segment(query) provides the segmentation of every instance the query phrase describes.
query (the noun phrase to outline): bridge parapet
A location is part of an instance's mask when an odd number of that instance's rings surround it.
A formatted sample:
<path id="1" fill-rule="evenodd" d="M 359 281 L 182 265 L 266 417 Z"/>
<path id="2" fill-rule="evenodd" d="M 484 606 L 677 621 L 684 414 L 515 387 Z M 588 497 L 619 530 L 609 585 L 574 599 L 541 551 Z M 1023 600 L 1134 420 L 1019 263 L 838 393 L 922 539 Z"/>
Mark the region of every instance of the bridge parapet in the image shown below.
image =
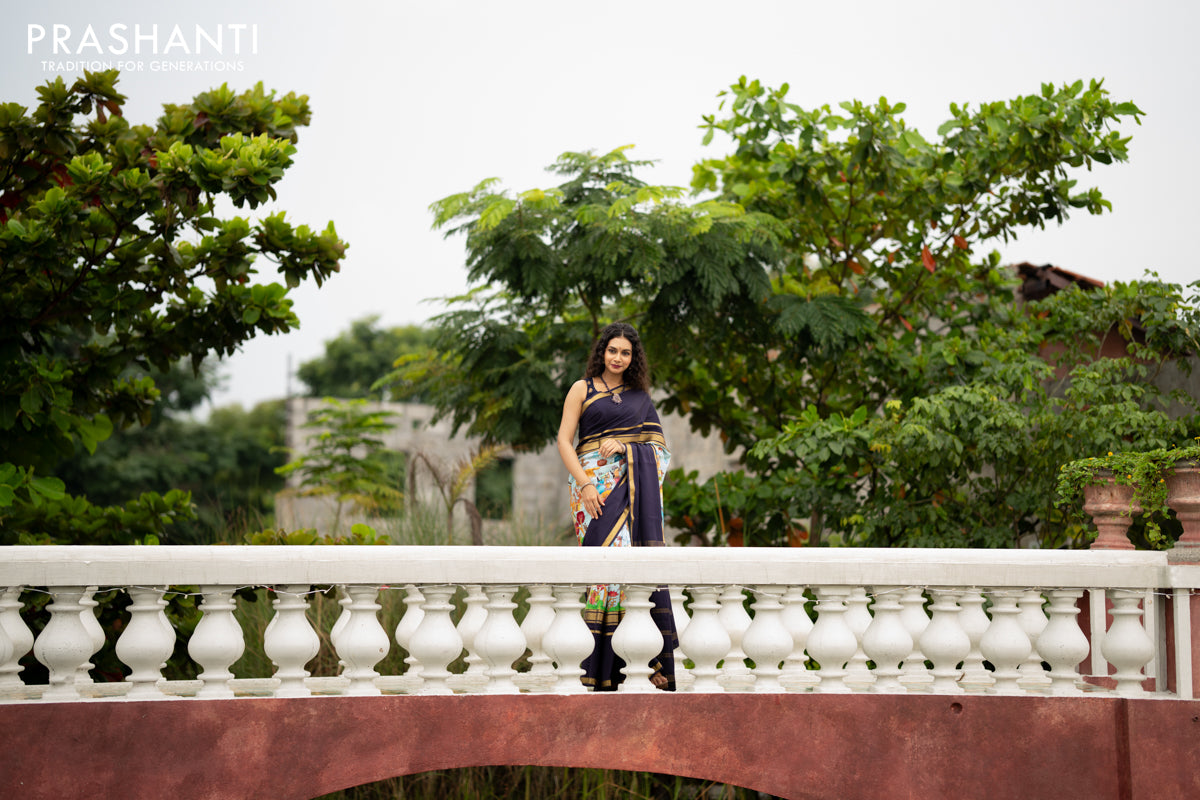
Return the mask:
<path id="1" fill-rule="evenodd" d="M 1198 644 L 1193 630 L 1200 566 L 1172 564 L 1163 552 L 1111 551 L 481 547 L 9 547 L 0 554 L 0 697 L 12 702 L 306 696 L 312 695 L 583 693 L 580 664 L 594 646 L 581 614 L 581 595 L 588 584 L 621 584 L 628 608 L 613 643 L 628 665 L 620 693 L 654 693 L 647 664 L 661 650 L 661 637 L 650 616 L 648 595 L 658 585 L 670 586 L 682 645 L 675 656 L 682 693 L 894 693 L 1036 695 L 1106 694 L 1191 699 L 1196 695 Z M 275 666 L 272 674 L 235 677 L 229 669 L 243 654 L 246 635 L 234 616 L 236 589 L 268 586 L 274 591 L 274 615 L 263 633 L 263 649 Z M 90 598 L 97 588 L 126 590 L 133 602 L 114 649 L 129 671 L 121 683 L 92 684 L 87 674 L 90 658 L 106 643 Z M 197 681 L 164 681 L 161 670 L 179 635 L 164 610 L 182 592 L 200 594 L 201 620 L 188 639 L 188 653 L 202 669 Z M 323 642 L 306 612 L 313 591 L 338 586 L 343 611 L 327 634 L 342 669 L 337 677 L 311 677 L 306 669 Z M 48 620 L 35 639 L 21 612 L 23 587 L 49 592 Z M 379 592 L 404 590 L 406 610 L 399 619 L 380 619 Z M 47 684 L 23 682 L 19 661 L 30 649 L 50 674 Z M 382 675 L 376 670 L 394 641 L 409 654 L 403 672 Z"/>

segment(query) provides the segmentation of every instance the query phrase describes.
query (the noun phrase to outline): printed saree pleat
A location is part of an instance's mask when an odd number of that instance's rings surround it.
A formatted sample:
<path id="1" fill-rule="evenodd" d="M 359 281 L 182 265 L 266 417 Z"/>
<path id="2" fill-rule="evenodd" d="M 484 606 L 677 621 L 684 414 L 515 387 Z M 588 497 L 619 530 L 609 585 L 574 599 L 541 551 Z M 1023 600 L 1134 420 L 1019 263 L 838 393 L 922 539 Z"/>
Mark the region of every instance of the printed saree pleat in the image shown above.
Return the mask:
<path id="1" fill-rule="evenodd" d="M 603 503 L 602 515 L 593 519 L 583 506 L 579 486 L 570 479 L 571 503 L 578 538 L 582 546 L 664 546 L 662 496 L 662 484 L 670 459 L 659 419 L 646 391 L 597 392 L 589 386 L 580 420 L 577 453 L 588 479 L 594 482 Z M 584 683 L 599 691 L 615 690 L 623 680 L 623 660 L 612 651 L 611 636 L 623 615 L 621 588 L 618 584 L 589 586 L 584 617 L 597 642 L 594 654 L 584 661 Z M 652 616 L 664 637 L 664 648 L 650 666 L 667 680 L 666 689 L 675 690 L 673 651 L 678 643 L 668 590 L 661 586 L 652 593 Z M 626 444 L 626 453 L 603 458 L 599 453 L 600 441 L 611 438 Z M 622 403 L 612 402 L 613 395 L 620 393 Z"/>

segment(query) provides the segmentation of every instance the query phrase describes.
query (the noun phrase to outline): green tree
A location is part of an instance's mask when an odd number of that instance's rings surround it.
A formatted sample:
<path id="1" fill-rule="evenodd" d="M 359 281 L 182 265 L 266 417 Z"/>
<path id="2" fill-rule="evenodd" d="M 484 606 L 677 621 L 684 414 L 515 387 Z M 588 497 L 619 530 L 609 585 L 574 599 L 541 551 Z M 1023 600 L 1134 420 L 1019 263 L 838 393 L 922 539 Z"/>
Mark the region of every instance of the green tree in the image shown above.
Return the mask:
<path id="1" fill-rule="evenodd" d="M 55 528 L 78 539 L 122 541 L 132 520 L 112 520 L 115 509 L 92 508 L 85 499 L 65 496 L 62 482 L 46 472 L 78 447 L 90 452 L 114 430 L 148 419 L 161 395 L 148 373 L 186 360 L 196 369 L 210 355 L 228 355 L 255 335 L 287 332 L 299 324 L 286 293 L 305 279 L 321 283 L 336 271 L 346 248 L 330 223 L 322 232 L 288 223 L 280 211 L 258 220 L 217 214 L 219 203 L 254 208 L 275 198 L 275 187 L 292 161 L 298 129 L 310 121 L 308 97 L 264 91 L 261 84 L 241 94 L 223 86 L 182 105 L 167 105 L 154 126 L 132 125 L 123 117 L 116 71 L 88 73 L 69 87 L 59 78 L 38 88 L 39 103 L 32 112 L 15 103 L 0 104 L 0 307 L 0 535 L 0 541 L 11 542 Z M 189 497 L 178 492 L 133 502 L 124 509 L 150 533 L 191 514 Z M 275 265 L 284 283 L 256 281 L 264 260 Z"/>
<path id="2" fill-rule="evenodd" d="M 1031 529 L 1053 542 L 1068 534 L 1047 509 L 1058 464 L 1094 446 L 1150 445 L 1180 434 L 1146 375 L 1194 347 L 1195 324 L 1179 286 L 1118 287 L 1109 293 L 1072 292 L 1027 311 L 1014 306 L 1012 277 L 986 245 L 1065 218 L 1072 209 L 1099 215 L 1110 206 L 1098 189 L 1077 187 L 1080 171 L 1127 159 L 1128 138 L 1116 126 L 1141 114 L 1133 103 L 1114 102 L 1099 82 L 1043 87 L 1038 94 L 973 107 L 953 105 L 935 141 L 906 126 L 903 104 L 854 102 L 808 110 L 787 102 L 787 86 L 772 90 L 744 78 L 723 94 L 720 112 L 704 118 L 705 140 L 728 135 L 734 152 L 696 165 L 692 189 L 703 198 L 685 202 L 681 190 L 646 185 L 624 153 L 564 155 L 553 168 L 567 179 L 556 188 L 509 195 L 488 182 L 434 204 L 436 224 L 466 237 L 468 277 L 479 285 L 439 319 L 436 356 L 402 374 L 427 387 L 442 412 L 486 439 L 530 447 L 552 438 L 567 385 L 582 372 L 586 343 L 607 318 L 628 318 L 640 327 L 665 410 L 683 412 L 701 433 L 717 432 L 750 470 L 734 492 L 756 508 L 753 515 L 738 512 L 747 543 L 782 543 L 808 527 L 808 540 L 882 544 L 1011 545 Z M 1100 337 L 1123 339 L 1137 358 L 1095 363 Z M 1062 347 L 1057 374 L 1039 354 L 1051 341 Z"/>
<path id="3" fill-rule="evenodd" d="M 299 480 L 299 494 L 306 496 L 332 496 L 336 502 L 332 533 L 334 537 L 339 535 L 344 508 L 348 503 L 375 513 L 399 510 L 403 497 L 399 488 L 405 481 L 404 465 L 385 449 L 381 436 L 395 427 L 391 412 L 370 409 L 364 399 L 344 401 L 327 397 L 323 404 L 310 412 L 302 427 L 316 432 L 308 438 L 309 447 L 293 460 L 277 469 L 278 474 L 285 476 L 296 474 Z"/>
<path id="4" fill-rule="evenodd" d="M 117 505 L 146 493 L 165 493 L 175 489 L 190 493 L 196 518 L 180 520 L 160 538 L 165 543 L 205 544 L 230 539 L 229 532 L 273 526 L 274 494 L 283 489 L 284 481 L 274 470 L 285 463 L 286 408 L 283 400 L 265 401 L 248 410 L 236 405 L 213 409 L 205 421 L 196 420 L 171 401 L 168 380 L 156 374 L 153 379 L 165 396 L 147 425 L 136 424 L 98 444 L 94 454 L 79 453 L 56 467 L 53 473 L 64 481 L 66 491 L 102 506 Z M 192 380 L 192 371 L 176 367 L 173 373 Z"/>
<path id="5" fill-rule="evenodd" d="M 323 356 L 302 363 L 297 371 L 298 376 L 305 385 L 307 395 L 313 397 L 335 397 L 345 399 L 379 397 L 380 392 L 373 389 L 374 384 L 393 370 L 397 361 L 403 358 L 419 358 L 429 352 L 433 332 L 419 325 L 400 326 L 384 329 L 380 328 L 376 314 L 353 322 L 349 330 L 326 342 Z"/>

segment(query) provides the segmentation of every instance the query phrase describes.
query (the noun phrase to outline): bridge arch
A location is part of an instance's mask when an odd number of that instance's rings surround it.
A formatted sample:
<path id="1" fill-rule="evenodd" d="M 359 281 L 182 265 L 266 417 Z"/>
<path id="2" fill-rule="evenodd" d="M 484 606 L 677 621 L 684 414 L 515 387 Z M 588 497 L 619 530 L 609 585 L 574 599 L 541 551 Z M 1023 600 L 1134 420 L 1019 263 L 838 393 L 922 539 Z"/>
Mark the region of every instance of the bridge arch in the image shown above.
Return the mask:
<path id="1" fill-rule="evenodd" d="M 643 695 L 405 696 L 20 704 L 0 707 L 0 797 L 42 798 L 97 797 L 298 800 L 391 777 L 438 769 L 492 765 L 573 766 L 661 772 L 735 784 L 797 800 L 869 797 L 928 799 L 982 796 L 1084 798 L 1090 800 L 1200 796 L 1200 776 L 1192 768 L 1200 745 L 1200 701 L 1163 701 L 1151 699 L 889 695 L 655 694 Z"/>

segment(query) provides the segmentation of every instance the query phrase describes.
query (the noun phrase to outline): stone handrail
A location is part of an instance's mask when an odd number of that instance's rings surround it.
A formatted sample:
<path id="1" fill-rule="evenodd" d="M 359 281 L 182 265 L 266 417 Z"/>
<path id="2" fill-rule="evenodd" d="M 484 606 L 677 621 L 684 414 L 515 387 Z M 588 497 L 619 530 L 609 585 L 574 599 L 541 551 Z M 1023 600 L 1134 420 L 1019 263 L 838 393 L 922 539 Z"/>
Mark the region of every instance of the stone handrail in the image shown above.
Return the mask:
<path id="1" fill-rule="evenodd" d="M 158 700 L 176 697 L 305 696 L 312 694 L 582 692 L 580 663 L 594 646 L 581 614 L 580 594 L 590 584 L 621 584 L 627 612 L 613 642 L 628 664 L 621 692 L 653 692 L 647 665 L 663 645 L 649 612 L 648 594 L 659 584 L 671 587 L 681 647 L 675 654 L 682 692 L 908 692 L 1078 695 L 1087 692 L 1191 698 L 1194 692 L 1192 609 L 1200 584 L 1200 567 L 1171 564 L 1164 553 L 1123 551 L 697 548 L 218 546 L 214 547 L 10 547 L 0 551 L 0 699 L 72 701 L 84 697 Z M 235 678 L 229 669 L 245 651 L 245 633 L 234 616 L 238 588 L 272 587 L 275 613 L 263 634 L 263 649 L 275 666 L 273 674 Z M 91 598 L 97 589 L 124 589 L 133 601 L 114 650 L 130 673 L 118 684 L 90 684 L 89 659 L 106 644 Z M 178 636 L 164 611 L 171 592 L 199 593 L 203 616 L 188 640 L 188 654 L 202 669 L 198 681 L 163 681 L 162 670 Z M 305 667 L 323 646 L 306 613 L 313 587 L 339 586 L 342 614 L 327 633 L 342 667 L 338 677 L 312 678 Z M 36 640 L 22 614 L 21 589 L 45 591 L 52 597 Z M 380 620 L 379 592 L 404 588 L 406 610 L 400 618 Z M 375 669 L 395 640 L 408 656 L 403 674 L 381 676 Z M 50 673 L 48 685 L 27 685 L 18 660 L 31 651 Z"/>

